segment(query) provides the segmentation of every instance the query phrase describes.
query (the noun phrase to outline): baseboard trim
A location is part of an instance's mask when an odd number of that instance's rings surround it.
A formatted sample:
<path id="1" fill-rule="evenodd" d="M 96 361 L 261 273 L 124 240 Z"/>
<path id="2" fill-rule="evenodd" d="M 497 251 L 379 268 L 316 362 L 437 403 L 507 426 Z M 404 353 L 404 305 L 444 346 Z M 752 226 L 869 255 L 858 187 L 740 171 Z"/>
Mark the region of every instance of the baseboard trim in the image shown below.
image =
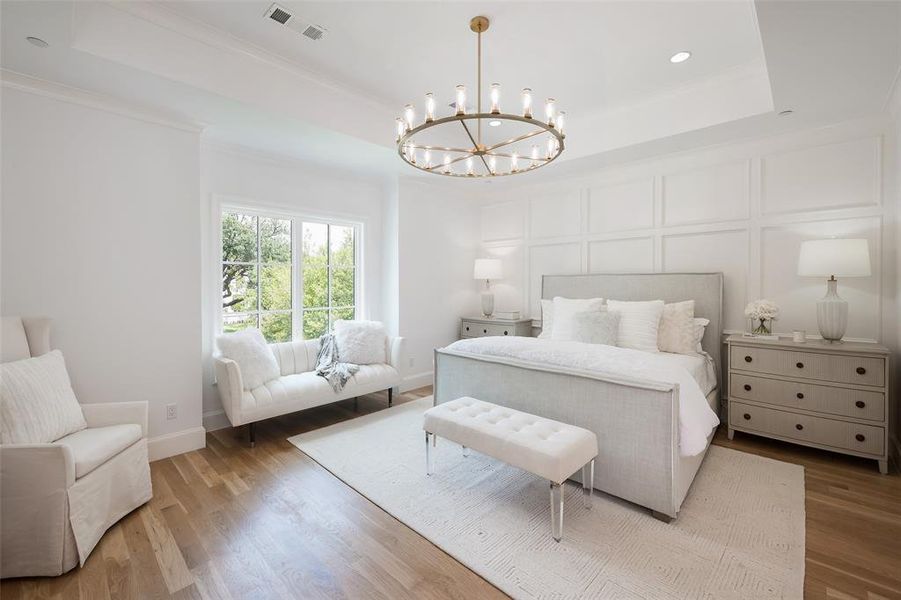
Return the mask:
<path id="1" fill-rule="evenodd" d="M 208 432 L 233 427 L 223 409 L 218 409 L 204 412 L 202 418 L 203 426 Z"/>
<path id="2" fill-rule="evenodd" d="M 401 393 L 433 384 L 433 371 L 428 371 L 410 375 L 404 377 L 399 385 L 399 389 Z"/>
<path id="3" fill-rule="evenodd" d="M 205 437 L 206 431 L 204 427 L 199 426 L 193 428 L 154 437 L 148 439 L 148 455 L 151 462 L 205 447 Z"/>

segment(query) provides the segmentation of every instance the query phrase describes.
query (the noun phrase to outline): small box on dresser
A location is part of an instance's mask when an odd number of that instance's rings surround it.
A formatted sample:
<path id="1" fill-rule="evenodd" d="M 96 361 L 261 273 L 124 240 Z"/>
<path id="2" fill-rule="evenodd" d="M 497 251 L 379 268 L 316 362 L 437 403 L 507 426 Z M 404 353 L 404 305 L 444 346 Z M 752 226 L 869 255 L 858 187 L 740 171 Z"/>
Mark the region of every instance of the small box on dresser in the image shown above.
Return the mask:
<path id="1" fill-rule="evenodd" d="M 845 342 L 832 344 L 819 340 L 797 343 L 788 339 L 764 340 L 733 334 L 727 339 L 729 372 L 728 395 L 728 437 L 732 440 L 735 430 L 804 445 L 877 460 L 880 473 L 887 474 L 889 410 L 889 349 L 874 343 Z"/>
<path id="2" fill-rule="evenodd" d="M 461 321 L 460 337 L 465 338 L 496 336 L 518 336 L 531 337 L 532 327 L 532 320 L 528 318 L 514 319 L 507 319 L 484 317 L 463 317 Z"/>

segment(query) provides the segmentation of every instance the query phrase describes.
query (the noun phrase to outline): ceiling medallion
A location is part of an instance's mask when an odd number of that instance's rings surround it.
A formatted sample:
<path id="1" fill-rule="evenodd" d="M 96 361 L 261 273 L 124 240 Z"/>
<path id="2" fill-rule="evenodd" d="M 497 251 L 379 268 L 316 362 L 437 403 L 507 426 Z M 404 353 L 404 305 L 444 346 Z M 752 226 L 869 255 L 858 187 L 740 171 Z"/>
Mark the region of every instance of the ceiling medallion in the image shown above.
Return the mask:
<path id="1" fill-rule="evenodd" d="M 544 120 L 534 118 L 532 112 L 532 89 L 526 88 L 521 92 L 522 110 L 520 114 L 502 113 L 499 108 L 500 86 L 496 83 L 491 84 L 489 93 L 490 107 L 489 112 L 482 112 L 481 67 L 481 34 L 489 28 L 489 20 L 482 15 L 471 19 L 470 29 L 477 34 L 477 89 L 475 113 L 466 107 L 466 88 L 460 84 L 456 88 L 453 116 L 435 117 L 436 101 L 434 94 L 426 93 L 424 120 L 417 125 L 415 110 L 412 104 L 405 105 L 404 117 L 396 119 L 396 140 L 398 153 L 403 160 L 419 170 L 446 176 L 468 178 L 486 178 L 524 173 L 549 164 L 564 151 L 564 112 L 557 113 L 555 99 L 546 99 Z"/>

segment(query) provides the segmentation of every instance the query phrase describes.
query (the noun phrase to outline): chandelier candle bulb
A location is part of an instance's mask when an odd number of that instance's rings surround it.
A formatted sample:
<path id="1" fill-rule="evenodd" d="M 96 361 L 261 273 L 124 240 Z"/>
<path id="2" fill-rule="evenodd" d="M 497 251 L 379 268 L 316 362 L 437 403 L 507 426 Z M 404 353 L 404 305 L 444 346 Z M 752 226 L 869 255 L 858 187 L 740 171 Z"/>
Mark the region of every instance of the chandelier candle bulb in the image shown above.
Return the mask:
<path id="1" fill-rule="evenodd" d="M 455 99 L 456 115 L 465 115 L 466 93 L 466 89 L 464 85 L 456 85 Z"/>
<path id="2" fill-rule="evenodd" d="M 489 159 L 489 170 L 493 175 L 496 171 L 496 166 L 497 160 L 495 156 L 490 156 Z"/>
<path id="3" fill-rule="evenodd" d="M 425 121 L 428 123 L 434 121 L 435 101 L 433 93 L 430 92 L 425 95 Z"/>
<path id="4" fill-rule="evenodd" d="M 490 110 L 491 114 L 500 114 L 499 106 L 500 84 L 496 83 L 492 83 L 490 89 L 490 96 L 491 106 Z"/>
<path id="5" fill-rule="evenodd" d="M 547 154 L 546 158 L 549 160 L 551 159 L 554 153 L 555 147 L 555 143 L 554 145 L 555 140 L 553 138 L 549 138 L 547 142 Z"/>
<path id="6" fill-rule="evenodd" d="M 444 154 L 443 163 L 443 171 L 445 174 L 449 174 L 451 170 L 450 167 L 450 163 L 451 159 L 449 154 Z"/>
<path id="7" fill-rule="evenodd" d="M 514 172 L 518 171 L 518 154 L 514 151 L 511 156 L 511 170 Z"/>
<path id="8" fill-rule="evenodd" d="M 431 154 L 430 150 L 426 149 L 424 153 L 424 158 L 425 166 L 427 169 L 432 167 L 431 158 Z"/>
<path id="9" fill-rule="evenodd" d="M 472 157 L 468 157 L 466 161 L 467 175 L 474 175 L 474 165 Z"/>
<path id="10" fill-rule="evenodd" d="M 555 126 L 555 98 L 547 98 L 545 106 L 545 110 L 547 121 L 548 126 L 553 127 Z"/>
<path id="11" fill-rule="evenodd" d="M 532 92 L 530 88 L 524 88 L 522 91 L 522 99 L 523 117 L 531 119 L 532 117 Z"/>
<path id="12" fill-rule="evenodd" d="M 537 161 L 539 158 L 539 147 L 537 144 L 532 146 L 531 153 L 531 158 L 533 161 Z M 537 163 L 533 162 L 533 166 Z"/>
<path id="13" fill-rule="evenodd" d="M 396 120 L 396 141 L 400 142 L 400 139 L 404 134 L 406 130 L 404 122 L 399 116 Z"/>
<path id="14" fill-rule="evenodd" d="M 404 116 L 406 124 L 408 130 L 414 128 L 414 122 L 415 114 L 413 106 L 411 104 L 407 104 L 404 108 Z"/>
<path id="15" fill-rule="evenodd" d="M 556 127 L 559 133 L 562 135 L 564 134 L 564 130 L 565 118 L 566 113 L 564 111 L 560 111 L 557 116 L 556 123 Z"/>

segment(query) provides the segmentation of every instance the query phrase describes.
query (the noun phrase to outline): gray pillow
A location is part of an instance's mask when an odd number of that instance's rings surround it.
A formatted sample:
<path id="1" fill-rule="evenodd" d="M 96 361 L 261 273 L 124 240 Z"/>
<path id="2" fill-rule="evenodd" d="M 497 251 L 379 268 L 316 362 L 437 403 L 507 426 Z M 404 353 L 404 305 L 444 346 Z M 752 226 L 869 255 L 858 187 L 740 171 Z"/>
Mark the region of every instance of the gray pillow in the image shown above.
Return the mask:
<path id="1" fill-rule="evenodd" d="M 616 345 L 620 317 L 619 313 L 611 312 L 585 311 L 573 314 L 573 328 L 572 341 L 576 341 L 593 344 Z"/>

